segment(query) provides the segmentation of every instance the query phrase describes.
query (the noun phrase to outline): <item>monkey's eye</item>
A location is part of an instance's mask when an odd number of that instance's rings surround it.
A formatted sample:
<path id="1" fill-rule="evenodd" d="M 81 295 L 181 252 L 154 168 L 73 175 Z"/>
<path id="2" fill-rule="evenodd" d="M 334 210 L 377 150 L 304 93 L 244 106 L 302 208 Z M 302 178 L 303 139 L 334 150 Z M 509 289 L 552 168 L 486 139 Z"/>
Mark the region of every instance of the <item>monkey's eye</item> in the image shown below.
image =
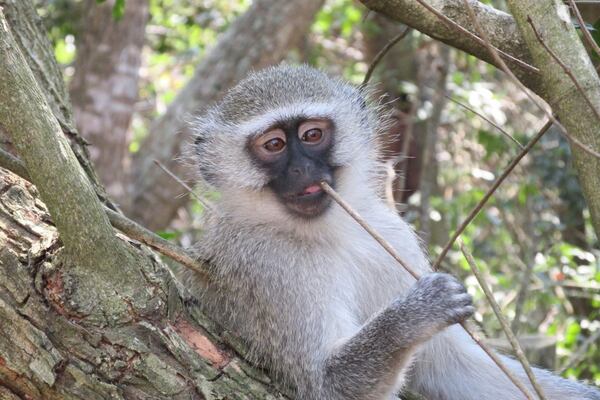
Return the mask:
<path id="1" fill-rule="evenodd" d="M 331 141 L 332 131 L 332 122 L 326 119 L 310 119 L 301 123 L 298 129 L 298 137 L 305 145 L 314 146 L 315 149 L 325 147 L 329 145 Z"/>
<path id="2" fill-rule="evenodd" d="M 323 133 L 321 129 L 317 128 L 313 128 L 308 130 L 302 135 L 302 141 L 310 143 L 314 143 L 318 142 L 322 139 L 323 135 Z"/>
<path id="3" fill-rule="evenodd" d="M 285 146 L 285 141 L 280 138 L 273 138 L 264 143 L 263 146 L 266 150 L 273 153 L 281 151 Z"/>
<path id="4" fill-rule="evenodd" d="M 286 134 L 281 128 L 273 128 L 256 137 L 253 138 L 251 143 L 254 154 L 260 159 L 267 162 L 271 162 L 275 161 L 284 154 L 284 151 L 286 147 Z"/>

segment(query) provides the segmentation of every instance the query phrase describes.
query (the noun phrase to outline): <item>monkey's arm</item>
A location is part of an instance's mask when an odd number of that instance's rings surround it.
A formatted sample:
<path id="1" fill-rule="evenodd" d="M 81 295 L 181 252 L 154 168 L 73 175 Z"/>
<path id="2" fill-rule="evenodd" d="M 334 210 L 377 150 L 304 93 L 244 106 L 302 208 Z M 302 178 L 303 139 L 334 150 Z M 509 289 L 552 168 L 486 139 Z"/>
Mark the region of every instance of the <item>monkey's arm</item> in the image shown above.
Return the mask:
<path id="1" fill-rule="evenodd" d="M 471 299 L 462 285 L 451 276 L 444 274 L 431 274 L 425 276 L 418 281 L 405 298 L 394 301 L 391 305 L 376 315 L 361 328 L 358 333 L 336 349 L 327 359 L 324 383 L 327 398 L 380 399 L 392 393 L 399 381 L 399 376 L 419 345 L 447 326 L 462 321 L 473 313 Z"/>
<path id="2" fill-rule="evenodd" d="M 524 396 L 505 375 L 460 327 L 450 327 L 449 329 L 437 335 L 424 345 L 416 358 L 414 367 L 413 380 L 410 384 L 411 389 L 421 393 L 429 400 L 444 399 L 478 400 L 483 399 L 523 400 Z M 548 400 L 600 400 L 600 391 L 576 382 L 561 378 L 547 371 L 534 368 L 534 372 Z M 507 357 L 502 357 L 504 363 L 529 387 L 529 381 L 519 363 Z M 530 388 L 531 393 L 535 396 L 535 392 Z"/>

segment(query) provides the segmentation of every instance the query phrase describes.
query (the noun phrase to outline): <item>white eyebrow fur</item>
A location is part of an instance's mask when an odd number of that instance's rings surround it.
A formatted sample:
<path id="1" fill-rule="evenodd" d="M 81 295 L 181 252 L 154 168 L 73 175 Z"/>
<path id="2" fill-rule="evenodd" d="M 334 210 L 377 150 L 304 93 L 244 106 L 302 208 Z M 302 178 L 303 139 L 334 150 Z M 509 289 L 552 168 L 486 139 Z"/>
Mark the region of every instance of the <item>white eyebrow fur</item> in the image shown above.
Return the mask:
<path id="1" fill-rule="evenodd" d="M 249 136 L 255 135 L 263 132 L 274 124 L 283 120 L 287 120 L 295 117 L 299 115 L 304 115 L 308 117 L 322 118 L 325 117 L 334 120 L 335 110 L 331 103 L 296 103 L 274 109 L 264 114 L 244 122 L 237 126 L 240 132 L 247 132 Z"/>

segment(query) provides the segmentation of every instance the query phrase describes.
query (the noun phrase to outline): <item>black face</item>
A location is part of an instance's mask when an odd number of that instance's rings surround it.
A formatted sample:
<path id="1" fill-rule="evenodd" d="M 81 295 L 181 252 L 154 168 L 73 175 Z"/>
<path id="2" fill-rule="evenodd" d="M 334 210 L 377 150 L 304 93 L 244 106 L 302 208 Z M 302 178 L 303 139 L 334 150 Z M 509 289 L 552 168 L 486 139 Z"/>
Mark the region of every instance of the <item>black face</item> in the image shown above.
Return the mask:
<path id="1" fill-rule="evenodd" d="M 249 144 L 249 148 L 255 159 L 268 173 L 271 178 L 268 185 L 288 209 L 298 215 L 305 217 L 314 217 L 319 215 L 329 206 L 330 200 L 319 184 L 322 180 L 333 185 L 333 169 L 329 162 L 332 144 L 334 126 L 332 122 L 326 119 L 297 119 L 276 124 L 257 137 L 252 138 Z"/>

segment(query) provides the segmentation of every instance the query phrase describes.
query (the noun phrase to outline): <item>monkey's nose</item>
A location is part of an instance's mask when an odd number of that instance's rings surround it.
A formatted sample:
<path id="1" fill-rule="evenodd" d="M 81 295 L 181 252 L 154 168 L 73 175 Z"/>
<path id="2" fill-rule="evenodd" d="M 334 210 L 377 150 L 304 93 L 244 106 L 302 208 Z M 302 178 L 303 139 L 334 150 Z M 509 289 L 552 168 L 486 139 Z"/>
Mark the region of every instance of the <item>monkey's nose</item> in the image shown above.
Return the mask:
<path id="1" fill-rule="evenodd" d="M 305 163 L 301 165 L 295 165 L 291 166 L 289 170 L 291 174 L 297 176 L 297 177 L 304 176 L 310 176 L 312 172 L 314 169 L 311 163 Z"/>

